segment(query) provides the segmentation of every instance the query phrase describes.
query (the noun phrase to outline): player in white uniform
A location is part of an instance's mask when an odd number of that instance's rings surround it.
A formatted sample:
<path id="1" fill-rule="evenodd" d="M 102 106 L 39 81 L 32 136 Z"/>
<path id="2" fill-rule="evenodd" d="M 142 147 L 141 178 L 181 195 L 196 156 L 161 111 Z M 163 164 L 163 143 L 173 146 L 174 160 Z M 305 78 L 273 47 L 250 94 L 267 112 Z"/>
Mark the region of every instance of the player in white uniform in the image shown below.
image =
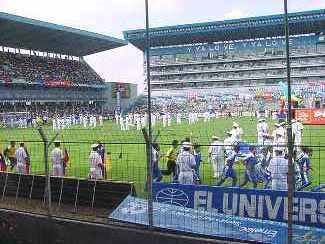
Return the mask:
<path id="1" fill-rule="evenodd" d="M 137 130 L 140 130 L 142 125 L 141 124 L 141 119 L 139 115 L 136 117 L 136 122 Z"/>
<path id="2" fill-rule="evenodd" d="M 225 153 L 226 158 L 227 156 L 232 150 L 234 142 L 233 139 L 231 132 L 227 131 L 226 132 L 226 138 L 224 140 L 224 144 L 223 142 Z"/>
<path id="3" fill-rule="evenodd" d="M 92 179 L 96 180 L 103 179 L 103 174 L 102 170 L 103 168 L 103 164 L 102 159 L 100 155 L 97 151 L 99 145 L 98 144 L 94 144 L 90 147 L 92 148 L 89 158 L 90 169 L 89 178 Z"/>
<path id="4" fill-rule="evenodd" d="M 260 118 L 262 119 L 259 119 L 257 126 L 257 137 L 258 141 L 257 139 L 258 146 L 263 146 L 265 144 L 266 138 L 268 135 L 268 127 L 267 123 L 266 123 L 264 118 Z"/>
<path id="5" fill-rule="evenodd" d="M 163 113 L 162 118 L 163 127 L 166 127 L 167 125 L 167 116 L 168 115 L 164 114 Z"/>
<path id="6" fill-rule="evenodd" d="M 129 126 L 130 122 L 129 115 L 127 115 L 125 119 L 125 130 L 128 131 L 129 130 Z"/>
<path id="7" fill-rule="evenodd" d="M 171 126 L 172 118 L 171 114 L 169 113 L 167 113 L 167 123 L 168 127 Z"/>
<path id="8" fill-rule="evenodd" d="M 63 163 L 64 156 L 63 152 L 60 147 L 60 143 L 59 141 L 55 141 L 54 144 L 55 148 L 52 150 L 51 155 L 52 166 L 53 170 L 52 174 L 53 176 L 62 177 L 64 176 Z"/>
<path id="9" fill-rule="evenodd" d="M 292 130 L 294 138 L 294 142 L 295 150 L 298 152 L 301 146 L 302 140 L 303 128 L 303 124 L 302 124 L 300 119 L 296 120 L 298 121 L 293 120 L 292 126 Z"/>
<path id="10" fill-rule="evenodd" d="M 182 117 L 180 113 L 177 113 L 176 118 L 176 122 L 177 124 L 181 124 L 181 117 Z"/>
<path id="11" fill-rule="evenodd" d="M 102 126 L 103 126 L 103 116 L 101 115 L 99 115 L 99 125 Z"/>
<path id="12" fill-rule="evenodd" d="M 196 165 L 195 158 L 190 152 L 191 147 L 191 143 L 185 141 L 182 145 L 183 150 L 182 151 L 178 156 L 176 161 L 176 165 L 177 165 L 179 170 L 179 174 L 178 179 L 180 184 L 193 184 L 194 182 L 194 170 Z"/>
<path id="13" fill-rule="evenodd" d="M 275 157 L 271 159 L 268 169 L 271 175 L 271 189 L 274 190 L 287 190 L 287 182 L 288 164 L 288 160 L 284 158 L 283 153 L 283 151 L 277 149 L 275 152 Z"/>
<path id="14" fill-rule="evenodd" d="M 121 115 L 119 119 L 120 127 L 121 131 L 125 131 L 126 130 L 125 125 L 125 121 L 123 117 Z"/>
<path id="15" fill-rule="evenodd" d="M 238 123 L 234 122 L 233 125 L 233 129 L 231 131 L 232 137 L 234 138 L 232 138 L 234 142 L 240 142 L 241 140 L 242 134 L 243 136 L 243 131 L 241 127 L 240 127 Z"/>
<path id="16" fill-rule="evenodd" d="M 214 173 L 213 178 L 219 178 L 222 174 L 224 167 L 223 151 L 223 147 L 222 143 L 217 136 L 213 136 L 212 139 L 212 143 L 210 144 L 209 151 L 209 157 L 211 160 L 212 165 L 213 167 L 213 171 Z"/>
<path id="17" fill-rule="evenodd" d="M 26 174 L 27 172 L 27 164 L 29 163 L 29 159 L 26 151 L 24 145 L 23 141 L 21 144 L 20 142 L 20 147 L 15 151 L 16 165 L 16 169 L 18 174 Z"/>

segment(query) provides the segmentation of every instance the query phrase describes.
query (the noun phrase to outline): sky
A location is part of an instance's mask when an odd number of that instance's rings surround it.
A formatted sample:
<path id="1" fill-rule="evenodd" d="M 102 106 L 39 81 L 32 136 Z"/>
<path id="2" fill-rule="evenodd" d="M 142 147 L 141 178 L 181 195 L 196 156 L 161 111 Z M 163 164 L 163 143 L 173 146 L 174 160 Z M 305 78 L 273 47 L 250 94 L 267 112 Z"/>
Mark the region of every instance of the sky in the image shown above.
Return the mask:
<path id="1" fill-rule="evenodd" d="M 123 31 L 132 29 L 145 28 L 145 17 L 144 0 L 41 0 L 0 0 L 0 12 L 4 12 L 77 28 L 112 36 L 119 38 L 123 38 Z M 154 27 L 228 19 L 275 14 L 283 13 L 283 0 L 149 0 L 150 27 Z M 143 85 L 143 56 L 141 51 L 130 44 L 126 46 L 92 55 L 86 57 L 87 62 L 107 81 L 138 83 L 141 92 Z M 325 0 L 288 0 L 289 8 L 289 12 L 301 11 L 325 8 Z"/>

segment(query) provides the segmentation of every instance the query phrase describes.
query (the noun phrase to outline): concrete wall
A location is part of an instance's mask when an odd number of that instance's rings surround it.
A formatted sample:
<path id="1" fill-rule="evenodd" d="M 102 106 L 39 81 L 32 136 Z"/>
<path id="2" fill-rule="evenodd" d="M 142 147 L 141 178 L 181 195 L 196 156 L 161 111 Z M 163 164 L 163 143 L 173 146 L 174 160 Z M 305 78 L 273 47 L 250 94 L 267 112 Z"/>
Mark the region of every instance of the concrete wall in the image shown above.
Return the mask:
<path id="1" fill-rule="evenodd" d="M 163 232 L 156 230 L 149 230 L 138 227 L 123 226 L 119 226 L 110 224 L 106 225 L 89 223 L 56 218 L 49 218 L 45 216 L 29 214 L 25 213 L 7 210 L 0 210 L 0 243 L 29 244 L 110 244 L 118 244 L 189 244 L 236 243 L 231 241 L 209 239 L 172 233 Z"/>

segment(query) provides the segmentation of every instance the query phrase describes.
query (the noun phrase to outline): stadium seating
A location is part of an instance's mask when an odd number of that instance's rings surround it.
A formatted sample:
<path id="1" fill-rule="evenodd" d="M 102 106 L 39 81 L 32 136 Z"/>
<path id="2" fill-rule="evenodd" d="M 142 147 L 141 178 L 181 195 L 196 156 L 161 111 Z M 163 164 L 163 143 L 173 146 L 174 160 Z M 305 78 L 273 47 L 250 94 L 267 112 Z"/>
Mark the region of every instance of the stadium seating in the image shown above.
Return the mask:
<path id="1" fill-rule="evenodd" d="M 0 52 L 0 79 L 8 83 L 12 82 L 15 79 L 24 81 L 27 83 L 39 82 L 54 81 L 69 81 L 75 84 L 85 84 L 89 83 L 94 84 L 101 84 L 103 81 L 101 77 L 94 71 L 90 67 L 86 62 L 77 60 L 65 59 L 32 55 L 28 55 L 24 54 L 7 52 Z"/>

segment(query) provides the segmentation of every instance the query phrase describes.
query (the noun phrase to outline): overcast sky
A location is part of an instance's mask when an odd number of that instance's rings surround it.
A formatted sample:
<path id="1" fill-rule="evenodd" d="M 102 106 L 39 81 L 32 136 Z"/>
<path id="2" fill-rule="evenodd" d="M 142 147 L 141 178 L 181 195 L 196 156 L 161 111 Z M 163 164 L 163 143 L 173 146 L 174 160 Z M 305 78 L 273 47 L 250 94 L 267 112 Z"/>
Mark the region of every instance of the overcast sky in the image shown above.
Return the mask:
<path id="1" fill-rule="evenodd" d="M 131 29 L 144 28 L 145 24 L 144 13 L 144 0 L 50 0 L 0 0 L 0 11 L 54 23 L 73 27 L 121 38 L 123 38 L 122 31 Z M 283 12 L 283 0 L 149 0 L 150 8 L 150 23 L 151 27 L 209 21 L 237 18 L 243 17 L 276 14 Z M 87 57 L 86 59 L 102 77 L 109 81 L 138 83 L 142 88 L 143 76 L 143 65 L 142 53 L 130 44 L 128 46 L 109 51 L 104 52 Z M 289 0 L 289 12 L 301 11 L 325 8 L 325 0 Z"/>

